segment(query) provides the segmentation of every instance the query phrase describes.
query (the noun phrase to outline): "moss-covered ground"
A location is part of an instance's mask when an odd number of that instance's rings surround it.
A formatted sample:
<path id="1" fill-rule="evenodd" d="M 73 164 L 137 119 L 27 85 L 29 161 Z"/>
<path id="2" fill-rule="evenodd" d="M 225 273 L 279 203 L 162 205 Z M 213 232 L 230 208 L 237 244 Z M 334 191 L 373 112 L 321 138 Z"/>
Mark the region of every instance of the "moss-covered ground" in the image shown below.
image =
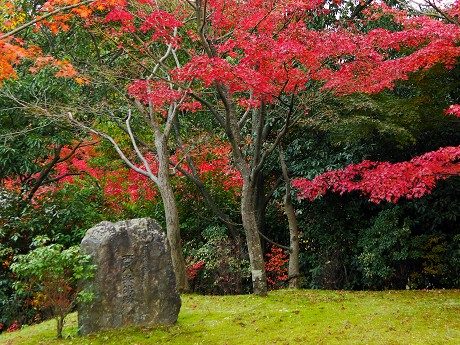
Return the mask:
<path id="1" fill-rule="evenodd" d="M 346 291 L 292 290 L 282 290 L 269 293 L 269 297 L 261 298 L 250 295 L 232 296 L 210 296 L 182 295 L 182 306 L 178 321 L 175 325 L 155 328 L 143 328 L 137 327 L 96 333 L 85 337 L 77 336 L 77 318 L 76 313 L 69 315 L 64 332 L 65 340 L 55 340 L 55 322 L 52 320 L 23 328 L 18 332 L 0 334 L 0 344 L 16 345 L 93 344 L 136 345 L 157 344 L 183 344 L 187 345 L 200 344 L 284 344 L 418 344 L 460 344 L 460 290 L 357 292 Z"/>

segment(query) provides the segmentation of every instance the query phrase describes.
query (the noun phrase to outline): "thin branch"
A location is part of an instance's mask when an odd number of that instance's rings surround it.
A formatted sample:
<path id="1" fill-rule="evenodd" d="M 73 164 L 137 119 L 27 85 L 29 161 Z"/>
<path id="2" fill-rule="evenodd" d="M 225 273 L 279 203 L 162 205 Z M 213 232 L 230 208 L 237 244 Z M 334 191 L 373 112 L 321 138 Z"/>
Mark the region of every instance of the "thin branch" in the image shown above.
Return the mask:
<path id="1" fill-rule="evenodd" d="M 39 22 L 60 12 L 75 8 L 84 5 L 88 4 L 95 1 L 96 0 L 87 0 L 89 1 L 84 1 L 80 3 L 74 4 L 59 8 L 42 16 L 35 18 L 35 19 L 24 24 L 7 33 L 0 35 L 0 39 L 4 39 L 9 37 L 21 31 L 34 24 Z"/>
<path id="2" fill-rule="evenodd" d="M 281 185 L 282 181 L 283 180 L 281 176 L 279 177 L 278 177 L 270 191 L 266 194 L 264 202 L 264 208 L 267 208 L 268 204 L 272 198 L 277 188 Z"/>
<path id="3" fill-rule="evenodd" d="M 187 0 L 186 1 L 192 8 L 193 9 L 196 11 L 197 7 L 196 9 L 196 3 L 195 1 Z"/>
<path id="4" fill-rule="evenodd" d="M 291 100 L 290 108 L 286 118 L 284 126 L 278 134 L 274 142 L 263 154 L 257 166 L 253 171 L 253 175 L 257 174 L 262 168 L 264 163 L 267 158 L 274 150 L 279 144 L 282 139 L 287 132 L 290 127 L 290 120 L 292 115 L 294 111 L 294 95 L 292 95 Z"/>
<path id="5" fill-rule="evenodd" d="M 435 10 L 440 16 L 452 24 L 453 24 L 460 27 L 460 22 L 457 20 L 447 15 L 447 13 L 438 7 L 434 1 L 430 0 L 424 0 L 428 5 L 429 6 Z"/>
<path id="6" fill-rule="evenodd" d="M 352 13 L 349 18 L 349 19 L 353 19 L 357 17 L 361 12 L 373 2 L 373 0 L 367 0 L 364 2 L 360 2 L 354 9 Z"/>
<path id="7" fill-rule="evenodd" d="M 171 53 L 173 51 L 172 47 L 172 43 L 171 43 L 167 45 L 167 49 L 165 53 L 158 61 L 153 70 L 151 74 L 147 79 L 148 80 L 150 80 L 157 71 L 158 69 L 168 57 Z M 177 29 L 175 26 L 173 36 L 176 37 L 177 35 Z"/>
<path id="8" fill-rule="evenodd" d="M 407 9 L 409 9 L 414 12 L 420 15 L 426 16 L 434 18 L 442 19 L 446 20 L 452 24 L 457 25 L 455 26 L 460 26 L 460 22 L 453 18 L 447 15 L 447 13 L 438 7 L 433 1 L 429 0 L 423 0 L 423 1 L 426 5 L 427 6 L 432 8 L 436 13 L 431 13 L 417 9 L 408 5 L 408 3 L 401 0 L 396 0 L 397 2 L 398 3 Z M 415 2 L 415 3 L 420 6 L 424 6 L 422 4 Z"/>
<path id="9" fill-rule="evenodd" d="M 114 121 L 117 125 L 117 126 L 127 134 L 129 135 L 129 133 L 127 129 L 112 112 L 109 116 L 113 122 Z M 137 142 L 147 149 L 152 152 L 156 152 L 156 148 L 154 148 L 148 144 L 139 137 L 133 133 L 133 135 Z"/>
<path id="10" fill-rule="evenodd" d="M 149 175 L 153 175 L 152 171 L 151 171 L 149 163 L 147 161 L 144 156 L 140 151 L 138 147 L 134 136 L 132 132 L 130 124 L 131 116 L 132 116 L 131 109 L 128 110 L 128 115 L 125 122 L 127 131 L 132 143 L 132 145 L 138 157 L 142 162 L 143 163 L 145 168 Z"/>
<path id="11" fill-rule="evenodd" d="M 187 93 L 193 98 L 195 99 L 206 106 L 208 109 L 218 121 L 223 128 L 225 128 L 225 120 L 223 116 L 216 110 L 212 104 L 200 96 L 192 92 Z"/>
<path id="12" fill-rule="evenodd" d="M 47 180 L 42 183 L 44 184 L 48 184 L 52 183 L 57 182 L 66 177 L 73 176 L 79 176 L 87 174 L 87 172 L 83 171 L 79 171 L 81 172 L 71 173 L 66 173 L 60 176 L 50 179 Z M 99 185 L 98 187 L 100 188 Z"/>
<path id="13" fill-rule="evenodd" d="M 251 110 L 252 110 L 252 108 L 250 105 L 248 108 L 242 116 L 240 120 L 238 121 L 238 125 L 239 129 L 242 129 L 246 121 L 247 120 Z"/>
<path id="14" fill-rule="evenodd" d="M 14 138 L 12 137 L 23 135 L 36 130 L 46 127 L 54 122 L 55 121 L 51 121 L 47 123 L 46 124 L 29 129 L 24 130 L 16 132 L 0 135 L 0 138 Z"/>
<path id="15" fill-rule="evenodd" d="M 51 162 L 47 165 L 45 169 L 41 171 L 39 176 L 37 180 L 35 182 L 33 187 L 26 197 L 26 202 L 30 202 L 37 191 L 42 184 L 46 177 L 48 176 L 52 169 L 58 162 L 60 158 L 60 153 L 64 145 L 60 145 L 54 148 L 54 156 Z"/>
<path id="16" fill-rule="evenodd" d="M 90 146 L 94 143 L 88 144 L 83 145 L 83 141 L 79 141 L 79 143 L 73 148 L 69 154 L 61 158 L 56 162 L 59 163 L 60 163 L 65 161 L 69 159 L 77 150 L 79 148 L 87 146 Z"/>
<path id="17" fill-rule="evenodd" d="M 174 124 L 174 120 L 178 114 L 178 110 L 180 106 L 185 100 L 188 94 L 184 94 L 177 104 L 175 103 L 170 105 L 170 109 L 168 111 L 168 117 L 163 132 L 165 136 L 165 137 L 169 138 L 169 136 Z"/>
<path id="18" fill-rule="evenodd" d="M 287 251 L 290 253 L 292 252 L 291 248 L 287 246 L 282 245 L 273 241 L 264 235 L 262 232 L 258 231 L 260 236 L 265 239 L 265 240 L 273 245 L 274 245 Z"/>
<path id="19" fill-rule="evenodd" d="M 67 115 L 71 122 L 75 125 L 101 137 L 106 139 L 112 144 L 119 156 L 124 162 L 129 167 L 133 170 L 149 178 L 156 184 L 158 184 L 158 180 L 157 176 L 153 174 L 149 174 L 149 172 L 140 168 L 133 164 L 130 160 L 123 152 L 119 146 L 112 137 L 104 133 L 98 131 L 78 121 L 72 116 L 71 112 L 68 112 Z"/>

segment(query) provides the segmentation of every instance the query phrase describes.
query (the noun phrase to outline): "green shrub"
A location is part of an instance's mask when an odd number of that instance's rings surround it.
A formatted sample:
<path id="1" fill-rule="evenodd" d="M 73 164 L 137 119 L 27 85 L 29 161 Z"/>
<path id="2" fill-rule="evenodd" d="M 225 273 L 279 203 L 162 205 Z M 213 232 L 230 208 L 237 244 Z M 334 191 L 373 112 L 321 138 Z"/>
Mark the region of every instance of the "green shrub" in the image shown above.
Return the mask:
<path id="1" fill-rule="evenodd" d="M 194 292 L 209 294 L 239 294 L 248 291 L 250 274 L 249 263 L 246 251 L 244 253 L 241 245 L 231 240 L 225 233 L 225 228 L 214 226 L 206 229 L 201 233 L 205 241 L 200 243 L 192 242 L 187 244 L 186 251 L 188 273 L 192 288 Z"/>
<path id="2" fill-rule="evenodd" d="M 392 283 L 396 281 L 403 282 L 407 281 L 409 273 L 408 267 L 409 261 L 419 257 L 419 252 L 416 247 L 415 242 L 408 225 L 401 221 L 401 210 L 398 206 L 381 211 L 376 218 L 374 224 L 369 228 L 362 231 L 358 244 L 358 248 L 362 248 L 362 252 L 358 257 L 360 267 L 363 271 L 363 278 L 364 286 L 375 289 L 390 288 L 401 288 L 401 286 L 393 286 Z"/>

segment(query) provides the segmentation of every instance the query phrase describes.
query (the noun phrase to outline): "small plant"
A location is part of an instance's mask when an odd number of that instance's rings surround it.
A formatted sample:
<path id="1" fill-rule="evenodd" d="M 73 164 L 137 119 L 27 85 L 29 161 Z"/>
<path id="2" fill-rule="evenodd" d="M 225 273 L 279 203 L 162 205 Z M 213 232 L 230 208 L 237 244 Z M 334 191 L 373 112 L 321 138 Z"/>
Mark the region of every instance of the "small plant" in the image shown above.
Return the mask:
<path id="1" fill-rule="evenodd" d="M 265 268 L 267 276 L 267 281 L 270 289 L 272 290 L 277 289 L 281 287 L 282 283 L 288 279 L 288 270 L 287 263 L 289 262 L 288 255 L 281 248 L 274 246 L 271 247 L 271 252 L 265 255 L 269 259 L 265 263 Z"/>
<path id="2" fill-rule="evenodd" d="M 187 266 L 188 274 L 193 291 L 206 294 L 226 295 L 227 294 L 240 294 L 246 291 L 250 275 L 249 264 L 246 253 L 242 253 L 238 244 L 233 242 L 225 233 L 225 228 L 210 226 L 201 233 L 206 242 L 198 244 L 196 249 L 188 249 L 189 255 Z"/>
<path id="3" fill-rule="evenodd" d="M 13 332 L 19 330 L 21 328 L 18 321 L 16 319 L 11 326 L 10 324 L 10 327 L 5 331 L 8 332 Z"/>
<path id="4" fill-rule="evenodd" d="M 81 255 L 78 246 L 73 246 L 67 249 L 59 244 L 44 245 L 48 239 L 44 237 L 39 237 L 34 242 L 37 248 L 24 255 L 19 255 L 14 258 L 14 262 L 11 266 L 12 271 L 17 277 L 14 287 L 20 291 L 30 291 L 37 301 L 44 307 L 50 308 L 57 323 L 57 337 L 62 339 L 62 331 L 64 324 L 65 317 L 70 313 L 78 301 L 87 301 L 91 300 L 91 295 L 83 291 L 79 291 L 77 285 L 78 280 L 92 277 L 96 266 L 89 264 L 90 257 L 86 255 Z"/>

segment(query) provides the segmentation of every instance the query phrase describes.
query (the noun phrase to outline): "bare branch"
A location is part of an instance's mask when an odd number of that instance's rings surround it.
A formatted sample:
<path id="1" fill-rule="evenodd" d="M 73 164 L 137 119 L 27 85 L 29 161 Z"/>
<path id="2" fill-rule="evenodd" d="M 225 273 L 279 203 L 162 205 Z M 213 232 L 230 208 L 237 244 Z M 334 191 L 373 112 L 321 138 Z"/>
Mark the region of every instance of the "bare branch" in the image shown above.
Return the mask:
<path id="1" fill-rule="evenodd" d="M 373 0 L 365 0 L 367 1 L 361 2 L 355 7 L 355 8 L 350 16 L 349 20 L 350 19 L 353 19 L 357 17 L 361 12 L 373 2 Z"/>
<path id="2" fill-rule="evenodd" d="M 131 109 L 128 110 L 128 115 L 125 122 L 127 131 L 132 143 L 132 145 L 138 157 L 142 162 L 143 163 L 146 170 L 149 175 L 153 175 L 152 171 L 151 171 L 149 163 L 147 161 L 144 156 L 140 151 L 137 145 L 136 140 L 133 134 L 131 129 L 130 122 L 132 114 L 131 113 Z"/>
<path id="3" fill-rule="evenodd" d="M 130 161 L 130 160 L 123 152 L 119 146 L 112 137 L 106 134 L 96 130 L 78 121 L 72 116 L 71 112 L 68 112 L 68 117 L 73 124 L 88 131 L 101 137 L 107 140 L 112 144 L 119 156 L 123 161 L 129 167 L 133 170 L 149 178 L 156 184 L 158 184 L 158 180 L 157 176 L 149 172 L 138 167 Z"/>
<path id="4" fill-rule="evenodd" d="M 223 116 L 218 112 L 212 104 L 205 99 L 192 92 L 189 92 L 189 95 L 193 98 L 200 102 L 200 103 L 205 105 L 208 110 L 209 110 L 218 121 L 223 128 L 225 128 L 225 120 Z"/>
<path id="5" fill-rule="evenodd" d="M 289 111 L 286 118 L 285 123 L 280 132 L 279 132 L 272 145 L 263 153 L 261 158 L 257 166 L 254 170 L 253 172 L 253 176 L 259 172 L 262 168 L 267 158 L 274 150 L 279 144 L 284 136 L 287 132 L 290 127 L 290 124 L 291 118 L 294 112 L 294 95 L 292 95 L 290 104 Z"/>
<path id="6" fill-rule="evenodd" d="M 258 231 L 260 236 L 266 240 L 268 242 L 275 246 L 283 249 L 289 252 L 290 253 L 292 251 L 290 247 L 286 246 L 280 244 L 275 242 L 267 237 L 262 233 L 259 231 Z"/>

